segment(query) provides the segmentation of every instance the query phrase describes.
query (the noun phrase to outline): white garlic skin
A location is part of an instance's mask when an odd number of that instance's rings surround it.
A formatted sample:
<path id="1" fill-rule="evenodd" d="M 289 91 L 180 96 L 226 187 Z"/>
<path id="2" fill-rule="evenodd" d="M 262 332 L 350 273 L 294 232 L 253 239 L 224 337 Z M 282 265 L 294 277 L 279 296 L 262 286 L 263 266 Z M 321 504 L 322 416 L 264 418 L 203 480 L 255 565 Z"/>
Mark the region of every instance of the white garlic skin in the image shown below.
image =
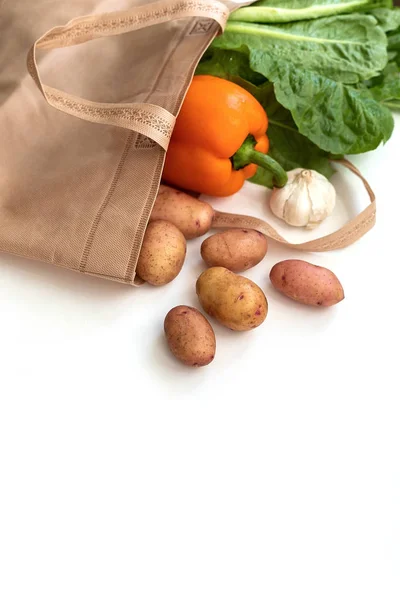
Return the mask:
<path id="1" fill-rule="evenodd" d="M 336 200 L 336 192 L 334 187 L 325 176 L 313 170 L 298 168 L 287 172 L 289 182 L 282 188 L 274 188 L 270 198 L 270 206 L 273 213 L 278 217 L 290 225 L 300 227 L 312 228 L 320 223 L 333 212 Z"/>

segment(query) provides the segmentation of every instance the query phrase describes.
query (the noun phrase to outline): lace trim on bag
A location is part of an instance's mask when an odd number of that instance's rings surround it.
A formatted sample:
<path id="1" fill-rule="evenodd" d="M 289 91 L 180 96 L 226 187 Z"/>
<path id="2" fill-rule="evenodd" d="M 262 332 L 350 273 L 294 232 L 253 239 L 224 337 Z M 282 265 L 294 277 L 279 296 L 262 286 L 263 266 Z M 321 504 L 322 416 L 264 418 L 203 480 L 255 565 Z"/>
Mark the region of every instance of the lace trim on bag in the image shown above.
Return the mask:
<path id="1" fill-rule="evenodd" d="M 158 132 L 167 139 L 171 136 L 174 125 L 174 119 L 167 119 L 155 113 L 159 107 L 155 107 L 154 111 L 149 107 L 103 107 L 93 106 L 76 101 L 64 95 L 46 91 L 46 97 L 53 105 L 62 106 L 64 110 L 74 114 L 78 113 L 81 117 L 85 115 L 90 116 L 91 119 L 102 120 L 106 119 L 110 121 L 122 119 L 128 123 L 140 123 L 145 127 L 149 127 Z"/>
<path id="2" fill-rule="evenodd" d="M 79 38 L 87 39 L 89 37 L 111 35 L 115 34 L 126 28 L 132 30 L 139 26 L 147 26 L 152 22 L 156 23 L 177 18 L 180 16 L 203 16 L 216 19 L 223 27 L 229 15 L 229 9 L 221 3 L 217 2 L 206 3 L 199 0 L 186 0 L 171 6 L 166 6 L 159 9 L 146 11 L 146 6 L 142 7 L 142 12 L 138 14 L 115 18 L 102 18 L 104 20 L 93 22 L 91 18 L 88 22 L 72 23 L 69 30 L 58 31 L 56 30 L 51 31 L 38 43 L 38 47 L 43 47 L 54 42 L 64 42 L 73 40 Z"/>

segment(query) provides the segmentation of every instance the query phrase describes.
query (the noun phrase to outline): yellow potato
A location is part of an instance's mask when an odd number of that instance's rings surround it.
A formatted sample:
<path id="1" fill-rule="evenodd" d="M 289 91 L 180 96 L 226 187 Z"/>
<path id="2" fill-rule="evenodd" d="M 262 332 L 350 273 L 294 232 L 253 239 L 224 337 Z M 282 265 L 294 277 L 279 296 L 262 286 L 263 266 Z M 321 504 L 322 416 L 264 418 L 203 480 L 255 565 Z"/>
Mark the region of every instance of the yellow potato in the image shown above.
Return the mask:
<path id="1" fill-rule="evenodd" d="M 208 365 L 214 358 L 216 350 L 216 341 L 213 329 L 208 321 L 197 309 L 187 306 L 181 305 L 170 310 L 167 315 L 164 322 L 164 328 L 169 347 L 174 356 L 186 365 L 196 367 Z"/>
<path id="2" fill-rule="evenodd" d="M 294 300 L 301 303 L 316 306 L 331 306 L 339 302 L 344 299 L 344 293 L 342 285 L 334 273 L 328 269 L 307 262 L 302 260 L 286 260 L 276 264 L 272 269 L 270 273 L 270 279 L 274 287 L 279 291 Z"/>
<path id="3" fill-rule="evenodd" d="M 208 232 L 211 227 L 214 214 L 214 210 L 210 205 L 187 194 L 164 185 L 161 185 L 150 217 L 150 221 L 159 220 L 165 220 L 174 224 L 184 235 L 186 239 L 190 239 L 201 236 Z"/>
<path id="4" fill-rule="evenodd" d="M 142 246 L 137 265 L 136 272 L 139 277 L 145 281 L 153 285 L 158 286 L 166 284 L 173 280 L 179 273 L 183 265 L 186 254 L 186 241 L 183 235 L 175 225 L 166 221 L 159 220 L 149 223 L 145 233 Z"/>
<path id="5" fill-rule="evenodd" d="M 223 325 L 231 329 L 239 331 L 249 330 L 258 327 L 265 320 L 268 310 L 267 300 L 262 290 L 252 281 L 242 276 L 235 274 L 223 267 L 212 267 L 203 272 L 197 280 L 196 291 L 202 306 L 209 315 L 216 318 Z"/>
<path id="6" fill-rule="evenodd" d="M 267 240 L 265 236 L 257 231 L 249 229 L 230 229 L 213 235 L 204 240 L 201 246 L 201 254 L 204 261 L 209 267 L 218 266 L 224 267 L 234 272 L 244 271 L 256 265 L 265 257 L 268 247 Z"/>

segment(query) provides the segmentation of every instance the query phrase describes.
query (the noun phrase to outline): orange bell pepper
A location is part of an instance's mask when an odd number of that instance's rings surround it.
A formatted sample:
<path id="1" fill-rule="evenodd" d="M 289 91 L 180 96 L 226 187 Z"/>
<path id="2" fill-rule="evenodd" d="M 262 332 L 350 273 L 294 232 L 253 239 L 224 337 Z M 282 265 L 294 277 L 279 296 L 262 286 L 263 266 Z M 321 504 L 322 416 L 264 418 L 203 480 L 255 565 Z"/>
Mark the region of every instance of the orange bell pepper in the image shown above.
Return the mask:
<path id="1" fill-rule="evenodd" d="M 281 188 L 287 181 L 287 175 L 283 168 L 267 154 L 269 147 L 269 141 L 266 135 L 268 124 L 267 116 L 261 104 L 247 91 L 234 83 L 217 77 L 206 75 L 194 76 L 178 115 L 166 157 L 163 175 L 164 181 L 174 186 L 213 196 L 228 196 L 238 191 L 243 186 L 244 181 L 255 174 L 258 166 L 271 170 L 274 175 L 274 184 Z"/>

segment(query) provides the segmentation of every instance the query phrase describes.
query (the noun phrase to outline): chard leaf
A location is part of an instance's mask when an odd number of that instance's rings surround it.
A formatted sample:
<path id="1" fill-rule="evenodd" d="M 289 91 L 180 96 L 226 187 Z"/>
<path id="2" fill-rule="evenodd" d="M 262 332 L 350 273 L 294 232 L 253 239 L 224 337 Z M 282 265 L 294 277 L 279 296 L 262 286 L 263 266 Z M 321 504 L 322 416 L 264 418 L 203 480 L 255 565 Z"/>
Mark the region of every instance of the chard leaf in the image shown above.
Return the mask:
<path id="1" fill-rule="evenodd" d="M 321 148 L 334 154 L 355 154 L 372 150 L 390 138 L 394 125 L 393 117 L 388 109 L 377 102 L 368 90 L 357 89 L 316 74 L 311 75 L 306 71 L 287 66 L 271 74 L 277 100 L 290 111 L 300 132 Z"/>
<path id="2" fill-rule="evenodd" d="M 396 31 L 388 35 L 387 40 L 388 38 L 388 49 L 391 51 L 399 51 L 400 49 L 400 31 Z"/>
<path id="3" fill-rule="evenodd" d="M 367 12 L 375 17 L 377 21 L 379 26 L 386 32 L 392 31 L 397 29 L 400 25 L 400 9 L 398 8 L 391 9 L 385 8 L 378 8 Z"/>
<path id="4" fill-rule="evenodd" d="M 247 7 L 240 8 L 231 14 L 230 20 L 257 23 L 281 23 L 312 19 L 348 13 L 371 10 L 376 8 L 385 7 L 391 3 L 386 0 L 273 0 L 261 0 Z"/>
<path id="5" fill-rule="evenodd" d="M 312 21 L 306 21 L 274 26 L 237 22 L 228 22 L 224 34 L 214 40 L 213 47 L 248 52 L 250 56 L 250 65 L 253 70 L 262 74 L 268 79 L 270 71 L 289 65 L 301 69 L 314 72 L 344 83 L 356 83 L 376 76 L 385 67 L 387 60 L 387 39 L 381 28 L 376 25 L 376 20 L 370 16 L 354 14 L 325 18 Z"/>
<path id="6" fill-rule="evenodd" d="M 389 60 L 394 60 L 400 68 L 400 28 L 392 32 L 388 33 L 387 39 L 388 41 L 388 52 Z"/>
<path id="7" fill-rule="evenodd" d="M 244 53 L 227 50 L 222 50 L 214 48 L 209 48 L 203 56 L 196 70 L 196 75 L 206 74 L 234 81 L 238 78 L 244 80 L 257 86 L 265 82 L 266 78 L 262 75 L 254 71 L 250 67 L 248 58 Z"/>
<path id="8" fill-rule="evenodd" d="M 380 76 L 369 81 L 364 84 L 368 89 L 373 98 L 378 102 L 382 103 L 386 106 L 395 110 L 398 110 L 400 101 L 400 71 L 399 66 L 394 62 L 390 62 Z"/>
<path id="9" fill-rule="evenodd" d="M 389 139 L 394 127 L 392 115 L 387 108 L 375 100 L 373 96 L 360 82 L 378 76 L 387 63 L 386 36 L 373 17 L 355 14 L 284 25 L 277 27 L 236 22 L 228 23 L 225 33 L 214 41 L 213 46 L 217 49 L 224 49 L 248 56 L 250 68 L 274 84 L 275 95 L 278 103 L 290 111 L 294 122 L 299 132 L 324 151 L 335 154 L 360 153 L 372 150 Z M 358 89 L 348 84 L 356 84 L 363 89 Z"/>

